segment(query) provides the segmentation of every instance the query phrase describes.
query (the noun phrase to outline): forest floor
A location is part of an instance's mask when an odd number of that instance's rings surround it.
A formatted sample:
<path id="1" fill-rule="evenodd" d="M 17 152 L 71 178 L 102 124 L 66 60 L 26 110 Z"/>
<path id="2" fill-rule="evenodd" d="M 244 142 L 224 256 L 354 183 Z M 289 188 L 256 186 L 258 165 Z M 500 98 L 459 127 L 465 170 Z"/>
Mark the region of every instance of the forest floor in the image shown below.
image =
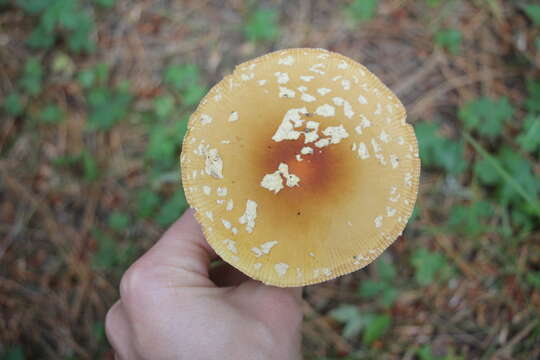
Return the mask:
<path id="1" fill-rule="evenodd" d="M 118 297 L 119 278 L 132 261 L 153 244 L 167 226 L 181 214 L 187 206 L 180 184 L 178 160 L 186 120 L 206 91 L 241 62 L 273 50 L 295 47 L 319 47 L 338 52 L 363 63 L 401 98 L 418 136 L 423 167 L 417 208 L 405 232 L 378 260 L 363 270 L 304 290 L 304 355 L 306 359 L 407 359 L 436 360 L 467 359 L 540 359 L 540 21 L 540 7 L 532 1 L 462 0 L 251 1 L 247 0 L 0 0 L 0 335 L 0 359 L 114 359 L 104 334 L 104 314 Z"/>

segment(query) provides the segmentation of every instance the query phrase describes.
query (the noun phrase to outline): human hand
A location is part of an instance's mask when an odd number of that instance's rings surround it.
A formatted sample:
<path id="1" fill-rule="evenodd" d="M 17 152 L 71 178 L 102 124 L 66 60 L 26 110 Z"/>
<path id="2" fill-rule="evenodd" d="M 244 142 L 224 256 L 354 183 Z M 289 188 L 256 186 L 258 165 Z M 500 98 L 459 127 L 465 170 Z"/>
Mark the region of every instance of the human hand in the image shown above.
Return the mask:
<path id="1" fill-rule="evenodd" d="M 302 319 L 301 302 L 301 288 L 280 288 L 269 286 L 248 278 L 226 263 L 209 271 L 210 262 L 216 255 L 206 241 L 190 209 L 168 230 L 156 244 L 127 270 L 120 283 L 120 299 L 111 307 L 106 318 L 106 334 L 119 360 L 173 359 L 206 360 L 214 359 L 285 360 L 301 358 L 300 333 Z"/>

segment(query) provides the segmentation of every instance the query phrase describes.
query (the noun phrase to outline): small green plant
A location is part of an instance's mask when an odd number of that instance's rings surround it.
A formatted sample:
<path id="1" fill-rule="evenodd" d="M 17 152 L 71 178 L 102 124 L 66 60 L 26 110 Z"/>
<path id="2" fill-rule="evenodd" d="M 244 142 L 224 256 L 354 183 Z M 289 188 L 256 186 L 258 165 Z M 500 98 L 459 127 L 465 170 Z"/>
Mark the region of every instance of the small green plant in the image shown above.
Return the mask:
<path id="1" fill-rule="evenodd" d="M 197 104 L 202 98 L 207 91 L 206 87 L 201 85 L 200 72 L 198 67 L 193 64 L 188 64 L 184 65 L 171 65 L 166 68 L 164 72 L 164 82 L 171 90 L 180 94 L 182 100 L 182 104 L 189 107 Z"/>
<path id="2" fill-rule="evenodd" d="M 514 113 L 514 109 L 505 96 L 498 99 L 492 99 L 484 97 L 469 102 L 459 110 L 459 117 L 464 124 L 466 129 L 477 131 L 479 135 L 484 136 L 490 139 L 493 139 L 501 134 L 504 128 L 504 124 L 510 120 Z"/>
<path id="3" fill-rule="evenodd" d="M 158 224 L 165 227 L 170 225 L 181 216 L 188 206 L 183 189 L 180 187 L 164 204 L 159 210 L 155 218 Z"/>
<path id="4" fill-rule="evenodd" d="M 398 295 L 398 288 L 394 285 L 397 272 L 393 264 L 381 256 L 374 264 L 378 274 L 379 279 L 368 279 L 361 282 L 358 292 L 360 296 L 370 299 L 376 299 L 385 307 L 391 307 Z"/>
<path id="5" fill-rule="evenodd" d="M 129 227 L 130 223 L 130 218 L 129 214 L 122 212 L 118 211 L 114 211 L 109 215 L 108 220 L 108 224 L 110 228 L 117 232 L 121 233 L 123 232 Z"/>
<path id="6" fill-rule="evenodd" d="M 533 153 L 537 151 L 540 158 L 540 117 L 529 114 L 524 120 L 524 124 L 522 133 L 517 137 L 517 142 L 519 143 L 523 150 L 529 153 Z"/>
<path id="7" fill-rule="evenodd" d="M 22 114 L 24 110 L 24 105 L 23 100 L 19 94 L 14 92 L 15 93 L 10 93 L 4 100 L 2 106 L 4 110 L 8 115 L 13 116 L 18 116 Z"/>
<path id="8" fill-rule="evenodd" d="M 134 260 L 137 250 L 132 244 L 122 245 L 114 238 L 99 229 L 93 229 L 92 234 L 97 242 L 97 251 L 92 256 L 92 264 L 94 268 L 102 270 L 116 270 L 120 271 L 127 266 Z"/>
<path id="9" fill-rule="evenodd" d="M 88 183 L 94 182 L 99 176 L 100 171 L 96 160 L 92 154 L 87 150 L 83 150 L 82 152 L 76 155 L 71 155 L 59 157 L 55 159 L 53 163 L 57 166 L 66 167 L 72 170 L 77 174 L 80 174 L 85 182 Z"/>
<path id="10" fill-rule="evenodd" d="M 538 289 L 540 289 L 540 271 L 531 271 L 527 273 L 527 277 L 526 278 L 528 283 L 532 286 Z"/>
<path id="11" fill-rule="evenodd" d="M 356 306 L 352 305 L 345 304 L 338 307 L 332 310 L 329 315 L 335 320 L 345 325 L 342 333 L 344 337 L 349 339 L 354 337 L 358 335 L 362 329 L 364 322 L 360 312 Z"/>
<path id="12" fill-rule="evenodd" d="M 362 314 L 355 305 L 344 304 L 331 311 L 329 315 L 338 322 L 344 324 L 343 333 L 343 337 L 350 339 L 356 337 L 362 331 L 362 341 L 364 345 L 368 346 L 385 334 L 390 327 L 391 323 L 391 319 L 389 315 L 385 314 L 366 313 Z"/>
<path id="13" fill-rule="evenodd" d="M 344 9 L 345 13 L 349 19 L 356 23 L 369 20 L 375 17 L 377 11 L 378 5 L 378 0 L 354 0 Z"/>
<path id="14" fill-rule="evenodd" d="M 122 82 L 114 86 L 110 84 L 109 75 L 109 70 L 107 64 L 99 64 L 91 68 L 82 70 L 78 75 L 78 81 L 81 86 L 86 89 L 85 93 L 88 106 L 87 128 L 90 130 L 104 131 L 110 129 L 128 115 L 133 98 L 127 82 Z"/>
<path id="15" fill-rule="evenodd" d="M 162 124 L 158 124 L 151 127 L 149 140 L 146 151 L 145 156 L 151 166 L 157 171 L 169 170 L 176 166 L 179 147 L 187 130 L 187 118 L 185 117 L 182 119 L 176 121 L 169 125 Z"/>
<path id="16" fill-rule="evenodd" d="M 492 215 L 492 206 L 486 201 L 478 201 L 468 205 L 459 204 L 453 207 L 450 213 L 448 221 L 448 225 L 453 232 L 466 235 L 472 238 L 476 238 L 487 230 L 486 222 L 489 220 Z"/>
<path id="17" fill-rule="evenodd" d="M 35 96 L 39 95 L 42 89 L 43 71 L 40 61 L 36 58 L 29 58 L 26 62 L 24 68 L 23 73 L 20 78 L 18 84 L 22 91 L 27 94 L 31 96 Z"/>
<path id="18" fill-rule="evenodd" d="M 363 344 L 367 346 L 371 344 L 383 336 L 389 329 L 391 325 L 392 320 L 389 314 L 366 314 L 366 323 L 362 338 Z"/>
<path id="19" fill-rule="evenodd" d="M 59 123 L 64 119 L 65 115 L 58 105 L 54 104 L 47 104 L 40 112 L 38 118 L 40 122 L 47 124 L 55 124 Z"/>
<path id="20" fill-rule="evenodd" d="M 93 0 L 97 5 L 102 7 L 105 8 L 109 8 L 113 7 L 116 3 L 116 0 Z"/>
<path id="21" fill-rule="evenodd" d="M 540 5 L 533 4 L 523 5 L 523 9 L 525 12 L 535 25 L 540 26 Z"/>
<path id="22" fill-rule="evenodd" d="M 175 100 L 173 96 L 169 94 L 166 94 L 158 96 L 154 99 L 154 112 L 156 116 L 160 119 L 164 119 L 172 115 L 175 108 Z"/>
<path id="23" fill-rule="evenodd" d="M 278 14 L 276 10 L 270 9 L 258 8 L 249 15 L 243 27 L 244 36 L 250 41 L 254 43 L 275 40 L 279 35 Z"/>
<path id="24" fill-rule="evenodd" d="M 1 359 L 4 360 L 25 360 L 25 356 L 22 347 L 17 345 L 18 346 L 7 347 L 6 351 L 1 354 Z"/>
<path id="25" fill-rule="evenodd" d="M 464 146 L 463 141 L 452 140 L 440 135 L 439 127 L 434 123 L 421 123 L 415 126 L 415 130 L 419 144 L 420 157 L 426 166 L 439 168 L 444 170 L 451 175 L 457 175 L 463 172 L 468 167 L 464 157 Z"/>
<path id="26" fill-rule="evenodd" d="M 137 215 L 142 218 L 147 218 L 151 216 L 154 212 L 158 206 L 161 201 L 160 196 L 155 192 L 147 188 L 143 188 L 137 193 L 136 200 Z"/>
<path id="27" fill-rule="evenodd" d="M 463 360 L 462 356 L 458 356 L 454 355 L 454 350 L 452 349 L 444 356 L 438 356 L 434 355 L 432 350 L 431 345 L 427 344 L 429 345 L 424 345 L 418 349 L 416 353 L 419 359 L 420 360 Z"/>
<path id="28" fill-rule="evenodd" d="M 525 105 L 528 111 L 534 113 L 540 113 L 540 81 L 532 80 L 527 80 L 527 87 L 528 95 L 526 100 Z"/>
<path id="29" fill-rule="evenodd" d="M 433 7 L 437 7 L 441 2 L 441 0 L 426 0 L 426 2 L 429 6 Z"/>
<path id="30" fill-rule="evenodd" d="M 106 87 L 98 87 L 90 90 L 87 97 L 89 108 L 89 113 L 87 121 L 88 128 L 92 130 L 108 130 L 128 115 L 129 110 L 133 97 L 129 89 L 129 85 L 125 83 L 119 85 L 114 88 Z"/>
<path id="31" fill-rule="evenodd" d="M 456 29 L 443 29 L 445 30 L 440 30 L 435 33 L 435 43 L 442 48 L 448 50 L 451 54 L 455 55 L 459 54 L 461 47 L 462 39 L 462 35 L 460 31 Z"/>
<path id="32" fill-rule="evenodd" d="M 90 52 L 94 50 L 95 46 L 92 35 L 95 26 L 93 17 L 88 9 L 83 6 L 80 0 L 16 0 L 15 3 L 24 11 L 29 15 L 36 16 L 39 20 L 39 24 L 32 32 L 27 40 L 28 45 L 37 49 L 46 49 L 51 47 L 58 38 L 64 38 L 70 50 L 76 53 L 86 52 Z"/>
<path id="33" fill-rule="evenodd" d="M 532 205 L 539 202 L 537 200 L 537 195 L 540 190 L 540 185 L 533 172 L 529 162 L 509 147 L 503 146 L 499 152 L 495 155 L 491 155 L 477 162 L 474 169 L 476 175 L 482 184 L 495 186 L 497 190 L 497 198 L 505 204 L 524 205 L 522 199 L 526 200 Z"/>
<path id="34" fill-rule="evenodd" d="M 410 259 L 411 263 L 415 270 L 415 279 L 420 286 L 426 286 L 432 284 L 436 279 L 443 280 L 451 276 L 452 270 L 445 256 L 441 253 L 434 251 L 430 251 L 425 248 L 419 248 L 412 253 Z"/>

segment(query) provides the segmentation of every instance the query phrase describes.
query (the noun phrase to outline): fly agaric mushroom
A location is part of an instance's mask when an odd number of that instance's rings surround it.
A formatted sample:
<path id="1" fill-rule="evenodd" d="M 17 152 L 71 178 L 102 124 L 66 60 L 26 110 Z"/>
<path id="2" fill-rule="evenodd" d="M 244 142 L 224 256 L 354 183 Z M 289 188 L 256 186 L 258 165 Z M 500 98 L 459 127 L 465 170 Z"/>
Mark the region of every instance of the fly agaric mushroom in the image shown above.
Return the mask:
<path id="1" fill-rule="evenodd" d="M 401 234 L 412 212 L 417 194 L 420 166 L 416 137 L 411 126 L 406 123 L 406 112 L 400 101 L 380 80 L 363 66 L 344 56 L 321 49 L 289 49 L 268 54 L 239 65 L 232 75 L 227 76 L 208 93 L 190 119 L 181 157 L 182 179 L 188 202 L 196 211 L 196 216 L 210 245 L 224 260 L 251 277 L 275 286 L 299 286 L 322 282 L 359 269 L 373 261 Z"/>

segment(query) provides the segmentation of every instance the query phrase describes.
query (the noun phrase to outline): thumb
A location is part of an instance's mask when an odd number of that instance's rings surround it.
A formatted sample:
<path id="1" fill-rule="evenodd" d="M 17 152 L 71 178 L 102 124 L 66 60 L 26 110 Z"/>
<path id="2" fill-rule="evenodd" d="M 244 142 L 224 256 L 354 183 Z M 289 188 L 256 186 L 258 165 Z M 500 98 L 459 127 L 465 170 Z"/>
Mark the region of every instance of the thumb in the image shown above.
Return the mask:
<path id="1" fill-rule="evenodd" d="M 202 232 L 199 224 L 194 217 L 194 210 L 190 208 L 170 227 L 156 244 L 145 254 L 137 261 L 152 266 L 160 268 L 168 268 L 174 270 L 175 275 L 174 286 L 187 287 L 214 286 L 208 277 L 208 271 L 210 260 L 217 256 L 207 242 Z"/>

